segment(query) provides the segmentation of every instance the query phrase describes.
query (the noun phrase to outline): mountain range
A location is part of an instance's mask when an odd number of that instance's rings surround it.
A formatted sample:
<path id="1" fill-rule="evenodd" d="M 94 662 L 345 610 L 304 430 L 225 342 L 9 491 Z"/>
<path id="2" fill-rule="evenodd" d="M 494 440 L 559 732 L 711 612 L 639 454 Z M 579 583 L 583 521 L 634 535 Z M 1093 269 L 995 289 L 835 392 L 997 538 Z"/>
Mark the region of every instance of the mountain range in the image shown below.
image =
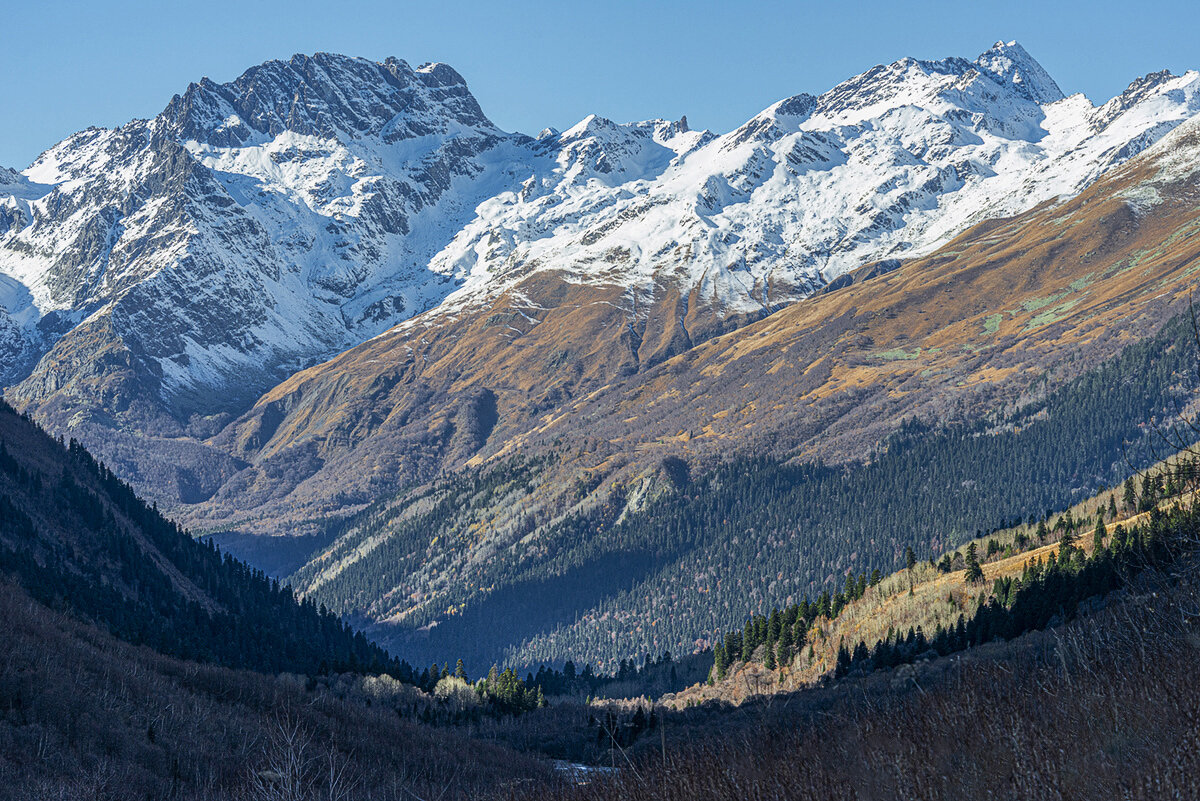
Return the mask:
<path id="1" fill-rule="evenodd" d="M 451 67 L 318 54 L 255 66 L 229 84 L 193 83 L 155 118 L 69 136 L 22 171 L 0 170 L 0 377 L 7 399 L 54 431 L 80 439 L 113 470 L 192 528 L 233 539 L 278 535 L 245 546 L 330 607 L 376 625 L 379 638 L 443 630 L 496 602 L 488 622 L 524 608 L 494 601 L 507 586 L 571 586 L 570 603 L 498 647 L 517 659 L 559 659 L 547 637 L 570 616 L 592 620 L 576 632 L 595 658 L 695 643 L 747 611 L 725 607 L 662 640 L 644 635 L 672 598 L 666 577 L 691 568 L 699 596 L 726 543 L 626 547 L 637 520 L 701 485 L 733 457 L 754 454 L 786 463 L 871 464 L 905 424 L 991 424 L 990 433 L 1028 428 L 1047 397 L 1158 333 L 1195 282 L 1200 74 L 1150 73 L 1101 106 L 1063 91 L 1018 43 L 998 43 L 976 59 L 903 60 L 869 69 L 822 94 L 787 97 L 727 134 L 691 130 L 686 119 L 619 124 L 593 115 L 566 131 L 527 136 L 497 129 Z M 836 578 L 852 558 L 888 564 L 918 535 L 929 549 L 970 531 L 838 534 L 823 522 L 811 539 L 772 532 L 812 556 L 830 536 L 839 546 L 746 603 L 773 603 Z M 1114 452 L 1047 481 L 1047 500 L 1111 481 Z M 605 605 L 622 592 L 646 593 L 643 605 L 620 602 L 614 649 L 597 645 Z M 753 552 L 792 553 L 759 531 Z M 981 515 L 954 524 L 990 525 Z"/>

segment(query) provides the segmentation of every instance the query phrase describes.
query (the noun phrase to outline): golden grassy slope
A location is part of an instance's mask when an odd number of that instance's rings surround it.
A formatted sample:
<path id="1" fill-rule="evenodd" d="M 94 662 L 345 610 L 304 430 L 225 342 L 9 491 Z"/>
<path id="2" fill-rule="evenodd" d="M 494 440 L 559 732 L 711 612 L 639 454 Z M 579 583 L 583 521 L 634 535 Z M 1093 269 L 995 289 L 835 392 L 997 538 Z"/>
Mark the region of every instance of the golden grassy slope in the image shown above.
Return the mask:
<path id="1" fill-rule="evenodd" d="M 664 288 L 636 310 L 618 286 L 572 284 L 552 273 L 538 273 L 479 313 L 431 312 L 283 382 L 210 443 L 252 465 L 209 502 L 194 507 L 192 521 L 200 525 L 287 526 L 352 505 L 390 486 L 522 451 L 571 453 L 546 480 L 562 487 L 600 464 L 608 482 L 636 478 L 669 452 L 703 463 L 741 449 L 850 459 L 864 456 L 904 418 L 955 419 L 1031 398 L 1155 331 L 1184 300 L 1200 273 L 1200 197 L 1195 175 L 1163 167 L 1200 152 L 1190 129 L 1176 134 L 1066 203 L 1045 205 L 1015 218 L 981 223 L 937 252 L 877 277 L 801 302 L 721 336 L 697 300 Z M 494 420 L 478 414 L 480 394 L 495 402 Z M 272 523 L 249 520 L 251 506 Z"/>
<path id="2" fill-rule="evenodd" d="M 761 693 L 788 692 L 813 685 L 834 669 L 840 644 L 852 649 L 859 641 L 869 644 L 886 639 L 890 632 L 920 628 L 931 638 L 938 627 L 953 628 L 961 614 L 969 618 L 990 595 L 995 579 L 1019 578 L 1030 563 L 1046 564 L 1052 554 L 1057 557 L 1062 544 L 1053 533 L 1051 542 L 1037 543 L 1034 526 L 1022 525 L 975 539 L 985 579 L 980 582 L 968 582 L 965 568 L 943 573 L 926 562 L 919 562 L 912 570 L 902 569 L 884 578 L 877 586 L 867 588 L 862 597 L 847 604 L 834 620 L 819 618 L 809 632 L 808 643 L 790 664 L 770 672 L 758 663 L 739 663 L 732 666 L 725 680 L 711 687 L 700 684 L 666 699 L 670 705 L 678 708 L 713 699 L 739 703 Z M 1074 546 L 1090 556 L 1094 550 L 1092 532 L 1097 511 L 1107 506 L 1110 495 L 1120 495 L 1117 487 L 1074 505 L 1069 511 L 1076 521 L 1085 521 L 1076 534 Z M 1118 525 L 1128 529 L 1149 519 L 1149 512 L 1125 513 L 1105 522 L 1109 536 Z M 1003 551 L 990 561 L 984 561 L 987 541 L 995 539 Z M 1162 502 L 1164 506 L 1174 502 L 1195 503 L 1195 492 L 1184 497 Z M 1016 541 L 1021 534 L 1033 544 L 1021 551 Z M 951 555 L 965 554 L 966 543 Z M 1148 472 L 1161 470 L 1161 464 Z"/>
<path id="3" fill-rule="evenodd" d="M 674 370 L 666 369 L 571 407 L 576 416 L 630 421 L 630 430 L 620 441 L 666 443 L 683 430 L 691 435 L 684 450 L 696 453 L 741 446 L 756 433 L 780 433 L 788 444 L 839 456 L 855 456 L 894 427 L 899 417 L 915 414 L 932 421 L 959 414 L 990 399 L 1017 400 L 1046 374 L 1053 378 L 1078 372 L 1155 329 L 1194 285 L 1200 272 L 1200 208 L 1193 178 L 1158 191 L 1165 200 L 1150 213 L 1138 212 L 1121 193 L 1154 178 L 1152 162 L 1122 170 L 1066 204 L 1043 206 L 1017 218 L 981 224 L 927 258 L 906 263 L 894 272 L 787 308 L 758 323 L 703 344 L 668 365 L 686 364 L 690 383 L 682 387 Z M 570 424 L 571 415 L 546 430 L 557 434 Z"/>

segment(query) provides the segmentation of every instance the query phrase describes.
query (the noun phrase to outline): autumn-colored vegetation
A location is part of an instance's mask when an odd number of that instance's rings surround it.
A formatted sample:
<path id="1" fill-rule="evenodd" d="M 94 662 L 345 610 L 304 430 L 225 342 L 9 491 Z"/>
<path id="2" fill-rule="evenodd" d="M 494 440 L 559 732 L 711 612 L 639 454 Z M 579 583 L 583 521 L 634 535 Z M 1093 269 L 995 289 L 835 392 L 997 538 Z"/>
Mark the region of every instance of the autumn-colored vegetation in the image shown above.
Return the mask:
<path id="1" fill-rule="evenodd" d="M 770 681 L 736 709 L 718 700 L 698 705 L 695 697 L 660 724 L 662 731 L 629 747 L 614 747 L 623 769 L 595 776 L 585 786 L 541 789 L 535 797 L 565 799 L 844 799 L 907 798 L 1134 799 L 1193 798 L 1200 792 L 1200 702 L 1190 689 L 1199 677 L 1200 565 L 1197 514 L 1190 506 L 1154 523 L 1165 536 L 1159 558 L 1146 560 L 1121 590 L 1053 629 L 982 645 L 945 657 L 843 678 L 827 688 L 781 693 Z"/>

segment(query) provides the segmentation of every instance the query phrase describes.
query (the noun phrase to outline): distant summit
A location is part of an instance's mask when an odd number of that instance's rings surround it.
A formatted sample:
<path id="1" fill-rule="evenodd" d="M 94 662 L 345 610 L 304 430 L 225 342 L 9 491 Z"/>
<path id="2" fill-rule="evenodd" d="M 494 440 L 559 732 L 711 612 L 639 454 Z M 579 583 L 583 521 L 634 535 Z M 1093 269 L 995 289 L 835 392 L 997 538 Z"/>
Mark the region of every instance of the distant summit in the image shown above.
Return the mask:
<path id="1" fill-rule="evenodd" d="M 818 95 L 801 94 L 776 102 L 728 134 L 692 129 L 685 119 L 620 122 L 593 115 L 566 129 L 529 136 L 494 126 L 453 67 L 319 53 L 263 62 L 226 84 L 203 79 L 175 95 L 156 118 L 79 132 L 47 150 L 24 172 L 0 171 L 0 384 L 14 401 L 76 437 L 166 501 L 194 506 L 252 503 L 236 487 L 249 480 L 269 502 L 321 516 L 372 496 L 328 489 L 359 475 L 351 453 L 386 422 L 416 437 L 412 460 L 388 455 L 364 472 L 383 482 L 406 480 L 471 458 L 487 440 L 489 409 L 520 429 L 527 406 L 542 414 L 615 378 L 644 373 L 668 358 L 803 299 L 864 264 L 926 255 L 971 226 L 1075 194 L 1200 112 L 1200 75 L 1153 76 L 1099 109 L 1080 95 L 1066 100 L 1052 78 L 1016 43 L 999 43 L 977 58 L 903 59 L 871 68 Z M 298 374 L 390 331 L 407 339 L 372 369 L 382 371 L 361 403 L 361 425 L 348 432 L 324 432 L 335 416 L 288 420 L 296 405 L 271 406 Z M 578 353 L 562 345 L 539 357 L 546 368 L 533 397 L 514 392 L 510 374 L 528 355 L 483 370 L 480 360 L 509 352 L 546 320 L 562 314 L 561 337 L 588 334 Z M 475 343 L 434 386 L 426 382 L 448 364 L 424 360 L 436 331 Z M 430 392 L 464 415 L 457 425 L 431 421 Z M 421 388 L 376 410 L 393 386 Z M 465 397 L 468 374 L 489 391 Z M 288 464 L 251 479 L 263 460 Z M 468 337 L 461 328 L 476 318 L 489 321 Z"/>
<path id="2" fill-rule="evenodd" d="M 287 61 L 270 61 L 250 69 L 228 84 L 217 84 L 206 78 L 174 97 L 160 117 L 178 141 L 191 140 L 219 147 L 234 147 L 248 144 L 256 137 L 277 137 L 285 132 L 324 137 L 353 136 L 378 136 L 388 142 L 446 131 L 448 125 L 491 127 L 460 74 L 448 65 L 436 63 L 413 69 L 403 60 L 390 58 L 381 63 L 334 54 L 318 53 L 311 56 L 295 55 Z"/>
<path id="3" fill-rule="evenodd" d="M 998 41 L 987 51 L 979 56 L 975 62 L 978 66 L 1003 82 L 1011 84 L 1019 93 L 1039 104 L 1052 103 L 1065 98 L 1058 85 L 1037 61 L 1016 41 L 1004 42 Z"/>

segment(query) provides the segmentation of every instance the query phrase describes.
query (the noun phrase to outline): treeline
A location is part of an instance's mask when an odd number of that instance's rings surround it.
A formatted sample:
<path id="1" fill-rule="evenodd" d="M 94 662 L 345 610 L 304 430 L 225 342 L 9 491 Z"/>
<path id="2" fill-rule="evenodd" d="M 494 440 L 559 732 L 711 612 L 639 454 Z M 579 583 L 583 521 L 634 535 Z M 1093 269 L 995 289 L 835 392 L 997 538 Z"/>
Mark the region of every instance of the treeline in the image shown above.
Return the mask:
<path id="1" fill-rule="evenodd" d="M 751 613 L 766 614 L 827 592 L 834 597 L 846 575 L 895 570 L 909 548 L 924 560 L 977 535 L 1041 517 L 1115 483 L 1126 473 L 1126 450 L 1140 466 L 1151 460 L 1138 446 L 1148 424 L 1194 388 L 1194 350 L 1185 318 L 1174 318 L 1155 338 L 1127 347 L 1121 355 L 1007 417 L 935 428 L 909 420 L 868 463 L 834 466 L 742 456 L 686 481 L 639 513 L 625 514 L 627 489 L 618 486 L 604 503 L 566 518 L 524 543 L 519 537 L 535 526 L 516 526 L 517 539 L 471 564 L 471 582 L 438 582 L 437 603 L 411 612 L 405 623 L 413 629 L 439 623 L 415 637 L 399 630 L 392 641 L 423 660 L 462 656 L 472 661 L 518 665 L 561 664 L 567 658 L 589 661 L 601 672 L 615 673 L 621 660 L 648 652 L 690 653 L 714 645 L 717 637 Z M 543 465 L 516 461 L 450 478 L 430 498 L 431 510 L 383 503 L 354 521 L 332 555 L 344 554 L 369 538 L 384 537 L 369 559 L 360 560 L 313 592 L 338 612 L 371 615 L 386 593 L 423 591 L 472 544 L 461 510 L 520 492 L 537 481 Z M 309 579 L 315 566 L 296 575 Z"/>
<path id="2" fill-rule="evenodd" d="M 922 659 L 945 655 L 996 640 L 1010 640 L 1017 636 L 1070 620 L 1085 600 L 1102 596 L 1121 587 L 1145 568 L 1167 566 L 1184 551 L 1194 551 L 1200 534 L 1200 509 L 1175 505 L 1170 510 L 1151 509 L 1148 522 L 1127 528 L 1118 524 L 1109 535 L 1101 518 L 1094 530 L 1094 550 L 1090 554 L 1075 545 L 1072 536 L 1064 537 L 1058 551 L 1026 565 L 1020 577 L 998 578 L 971 616 L 961 615 L 953 627 L 939 625 L 931 636 L 919 629 L 892 633 L 870 646 L 861 640 L 851 648 L 844 641 L 839 647 L 834 673 L 835 678 L 854 673 L 863 674 Z"/>
<path id="3" fill-rule="evenodd" d="M 417 674 L 412 674 L 412 683 L 427 692 L 436 692 L 439 682 L 452 678 L 473 686 L 481 699 L 494 699 L 501 710 L 520 712 L 543 706 L 546 696 L 596 696 L 611 686 L 644 683 L 665 679 L 668 686 L 678 690 L 675 665 L 669 651 L 655 658 L 645 653 L 643 660 L 621 660 L 617 671 L 610 675 L 597 673 L 589 663 L 580 669 L 568 658 L 561 669 L 541 664 L 536 671 L 529 671 L 523 681 L 513 668 L 502 669 L 494 663 L 485 678 L 472 682 L 462 659 L 452 669 L 448 662 L 440 666 L 436 663 Z"/>
<path id="4" fill-rule="evenodd" d="M 541 665 L 535 673 L 530 673 L 526 680 L 529 685 L 539 687 L 546 695 L 582 695 L 595 696 L 615 685 L 641 684 L 646 685 L 658 681 L 673 689 L 680 689 L 675 664 L 669 651 L 665 651 L 656 658 L 647 653 L 640 661 L 632 658 L 619 660 L 616 670 L 607 675 L 597 673 L 589 662 L 580 672 L 573 660 L 567 659 L 562 670 Z"/>
<path id="5" fill-rule="evenodd" d="M 73 440 L 65 448 L 0 400 L 0 411 L 20 434 L 14 443 L 0 441 L 0 573 L 16 579 L 35 599 L 105 628 L 122 639 L 187 659 L 271 673 L 284 671 L 309 674 L 349 671 L 402 675 L 405 665 L 325 608 L 310 600 L 299 601 L 288 587 L 190 535 L 139 499 L 129 487 Z M 48 472 L 11 453 L 8 446 L 37 449 L 55 464 Z M 36 513 L 38 509 L 54 509 L 51 522 Z"/>
<path id="6" fill-rule="evenodd" d="M 831 595 L 828 591 L 823 591 L 813 602 L 805 599 L 782 610 L 774 608 L 769 615 L 755 615 L 748 619 L 743 629 L 730 631 L 718 639 L 713 649 L 714 662 L 713 673 L 717 680 L 725 679 L 727 668 L 734 662 L 761 661 L 767 669 L 772 670 L 791 662 L 808 641 L 808 635 L 818 618 L 836 619 L 845 605 L 862 597 L 867 587 L 879 584 L 881 574 L 876 570 L 869 581 L 865 575 L 847 577 L 845 588 Z"/>

